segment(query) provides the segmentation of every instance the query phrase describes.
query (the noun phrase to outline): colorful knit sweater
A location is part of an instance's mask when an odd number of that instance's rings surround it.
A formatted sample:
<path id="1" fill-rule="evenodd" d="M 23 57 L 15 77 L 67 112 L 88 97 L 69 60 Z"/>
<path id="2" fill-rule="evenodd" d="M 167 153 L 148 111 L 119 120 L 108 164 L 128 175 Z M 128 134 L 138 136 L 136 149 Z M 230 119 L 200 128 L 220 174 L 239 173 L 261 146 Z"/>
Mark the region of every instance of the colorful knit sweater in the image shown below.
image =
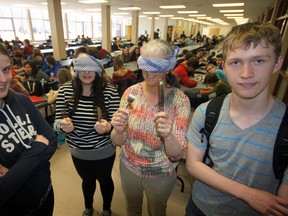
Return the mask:
<path id="1" fill-rule="evenodd" d="M 173 175 L 178 162 L 176 158 L 169 158 L 165 151 L 165 146 L 161 138 L 157 133 L 155 125 L 155 115 L 158 111 L 158 104 L 153 105 L 155 106 L 148 105 L 144 95 L 142 82 L 127 89 L 123 94 L 120 105 L 122 107 L 126 107 L 127 103 L 127 97 L 133 88 L 133 93 L 136 93 L 136 98 L 132 104 L 128 122 L 128 127 L 125 133 L 126 139 L 120 157 L 122 162 L 129 169 L 137 175 L 144 178 L 159 178 Z M 188 128 L 190 111 L 190 103 L 188 97 L 183 92 L 176 88 L 172 88 L 165 96 L 165 100 L 164 111 L 167 112 L 174 121 L 172 132 L 177 139 L 181 144 L 182 148 L 181 157 L 186 153 L 187 141 L 185 134 Z"/>

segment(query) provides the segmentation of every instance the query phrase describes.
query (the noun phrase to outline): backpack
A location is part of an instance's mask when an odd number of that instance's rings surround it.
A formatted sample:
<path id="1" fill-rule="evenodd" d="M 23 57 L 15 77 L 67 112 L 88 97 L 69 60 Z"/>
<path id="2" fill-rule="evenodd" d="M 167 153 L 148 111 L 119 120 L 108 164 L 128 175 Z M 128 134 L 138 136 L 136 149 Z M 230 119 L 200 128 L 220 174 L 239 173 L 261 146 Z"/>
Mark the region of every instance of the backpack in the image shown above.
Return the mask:
<path id="1" fill-rule="evenodd" d="M 273 169 L 276 179 L 282 180 L 285 170 L 288 164 L 288 107 L 286 107 L 286 110 L 279 128 L 274 147 L 273 158 Z M 201 134 L 201 142 L 203 143 L 205 134 L 207 141 L 207 147 L 203 158 L 203 162 L 206 162 L 208 166 L 213 167 L 213 162 L 209 156 L 209 150 L 210 146 L 209 139 L 212 132 L 217 123 L 222 105 L 226 95 L 222 95 L 215 98 L 210 101 L 207 107 L 205 116 L 206 116 L 204 128 L 199 131 Z M 208 162 L 205 161 L 208 159 Z"/>

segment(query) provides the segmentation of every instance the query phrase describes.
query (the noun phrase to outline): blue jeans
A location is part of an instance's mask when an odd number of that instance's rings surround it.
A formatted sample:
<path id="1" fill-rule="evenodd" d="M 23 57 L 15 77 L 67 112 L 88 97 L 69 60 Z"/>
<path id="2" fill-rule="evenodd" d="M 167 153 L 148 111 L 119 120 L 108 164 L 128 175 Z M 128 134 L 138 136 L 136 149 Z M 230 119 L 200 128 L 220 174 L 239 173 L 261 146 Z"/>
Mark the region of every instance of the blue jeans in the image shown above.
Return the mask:
<path id="1" fill-rule="evenodd" d="M 192 196 L 191 196 L 188 203 L 186 207 L 186 216 L 205 216 L 205 215 L 196 205 L 192 199 Z"/>

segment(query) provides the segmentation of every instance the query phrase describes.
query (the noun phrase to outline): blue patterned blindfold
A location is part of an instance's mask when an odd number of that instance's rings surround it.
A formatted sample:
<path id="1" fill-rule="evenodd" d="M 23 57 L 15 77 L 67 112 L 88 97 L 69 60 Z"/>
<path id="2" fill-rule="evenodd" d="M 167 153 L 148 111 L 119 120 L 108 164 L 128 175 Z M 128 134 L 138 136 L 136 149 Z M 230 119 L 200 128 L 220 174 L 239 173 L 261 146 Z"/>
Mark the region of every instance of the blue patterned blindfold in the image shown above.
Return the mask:
<path id="1" fill-rule="evenodd" d="M 74 64 L 74 69 L 76 77 L 78 77 L 79 73 L 79 72 L 83 71 L 88 72 L 95 72 L 100 76 L 98 77 L 102 77 L 102 73 L 103 69 L 104 69 L 103 64 L 101 60 L 95 58 L 95 57 L 87 55 L 88 56 L 82 56 L 75 59 Z"/>
<path id="2" fill-rule="evenodd" d="M 149 72 L 153 72 L 157 73 L 166 72 L 171 70 L 175 67 L 177 60 L 177 56 L 180 49 L 180 48 L 176 46 L 173 51 L 173 53 L 168 59 L 154 58 L 149 58 L 141 56 L 138 59 L 138 65 L 139 69 Z"/>

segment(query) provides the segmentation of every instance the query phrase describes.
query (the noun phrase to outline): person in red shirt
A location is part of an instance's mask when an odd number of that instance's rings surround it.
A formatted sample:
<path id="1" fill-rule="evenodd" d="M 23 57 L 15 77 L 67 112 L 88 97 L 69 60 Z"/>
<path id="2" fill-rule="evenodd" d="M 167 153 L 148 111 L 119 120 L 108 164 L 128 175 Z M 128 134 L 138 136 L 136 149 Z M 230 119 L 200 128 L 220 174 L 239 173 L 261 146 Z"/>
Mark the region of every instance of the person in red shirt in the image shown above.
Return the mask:
<path id="1" fill-rule="evenodd" d="M 29 43 L 31 42 L 27 39 L 24 40 L 23 56 L 27 59 L 27 57 L 33 55 L 34 46 Z"/>
<path id="2" fill-rule="evenodd" d="M 176 67 L 173 72 L 179 78 L 181 83 L 187 87 L 192 88 L 196 86 L 197 85 L 197 81 L 193 80 L 190 79 L 188 73 L 189 75 L 189 72 L 196 69 L 199 65 L 198 59 L 196 57 L 192 57 L 188 59 L 189 60 L 183 62 Z"/>

